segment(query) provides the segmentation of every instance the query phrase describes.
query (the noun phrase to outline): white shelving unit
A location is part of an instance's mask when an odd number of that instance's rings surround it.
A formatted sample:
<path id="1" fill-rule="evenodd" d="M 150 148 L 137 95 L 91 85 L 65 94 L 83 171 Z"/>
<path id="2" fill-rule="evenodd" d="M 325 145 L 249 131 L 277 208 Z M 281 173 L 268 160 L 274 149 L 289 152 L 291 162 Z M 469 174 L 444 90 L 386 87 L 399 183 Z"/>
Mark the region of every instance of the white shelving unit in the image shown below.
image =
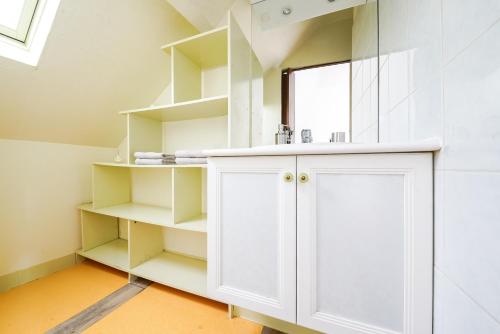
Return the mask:
<path id="1" fill-rule="evenodd" d="M 227 116 L 228 112 L 228 95 L 219 96 L 204 98 L 196 100 L 176 103 L 168 105 L 150 107 L 146 108 L 125 111 L 119 112 L 122 114 L 139 114 L 143 117 L 162 122 L 188 120 L 214 117 Z"/>
<path id="2" fill-rule="evenodd" d="M 89 259 L 105 264 L 119 270 L 125 271 L 129 271 L 128 256 L 128 244 L 127 240 L 121 239 L 119 238 L 108 242 L 104 244 L 86 251 L 81 250 L 77 252 L 77 254 Z"/>
<path id="3" fill-rule="evenodd" d="M 206 233 L 206 214 L 201 214 L 185 220 L 177 224 L 173 223 L 172 218 L 172 210 L 167 208 L 141 204 L 129 203 L 97 209 L 93 209 L 92 204 L 85 204 L 80 206 L 80 210 L 133 221 L 137 221 L 165 227 L 190 231 Z"/>
<path id="4" fill-rule="evenodd" d="M 173 153 L 177 150 L 237 147 L 248 147 L 250 142 L 250 47 L 238 25 L 229 13 L 228 25 L 160 47 L 170 58 L 169 103 L 119 112 L 127 118 L 127 154 L 125 163 L 93 163 L 92 202 L 80 205 L 82 230 L 82 249 L 77 252 L 80 256 L 99 262 L 128 273 L 195 294 L 206 296 L 206 243 L 207 235 L 206 198 L 206 165 L 134 165 L 133 154 L 138 151 L 151 151 Z"/>
<path id="5" fill-rule="evenodd" d="M 131 273 L 137 276 L 145 278 L 156 282 L 199 295 L 206 296 L 207 286 L 206 287 L 207 266 L 206 261 L 192 258 L 167 252 L 162 252 L 134 268 Z"/>

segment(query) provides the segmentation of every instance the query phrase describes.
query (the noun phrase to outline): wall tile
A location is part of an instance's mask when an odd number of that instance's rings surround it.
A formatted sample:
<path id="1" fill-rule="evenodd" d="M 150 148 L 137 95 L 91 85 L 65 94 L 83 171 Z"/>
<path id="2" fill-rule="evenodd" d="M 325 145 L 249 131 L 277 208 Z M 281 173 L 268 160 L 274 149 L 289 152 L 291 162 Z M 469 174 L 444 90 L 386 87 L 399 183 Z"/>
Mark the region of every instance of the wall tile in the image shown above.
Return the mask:
<path id="1" fill-rule="evenodd" d="M 497 239 L 500 234 L 500 103 L 499 95 L 500 79 L 500 22 L 492 26 L 500 17 L 500 0 L 467 1 L 463 0 L 380 0 L 380 38 L 381 60 L 388 56 L 388 63 L 380 66 L 380 138 L 382 142 L 405 141 L 405 134 L 413 141 L 437 135 L 443 137 L 446 145 L 442 151 L 435 154 L 434 212 L 435 232 L 435 262 L 440 271 L 435 274 L 435 334 L 496 334 L 500 332 L 500 243 Z"/>
<path id="2" fill-rule="evenodd" d="M 445 164 L 447 169 L 477 169 L 500 170 L 500 101 L 499 97 L 500 77 L 500 21 L 444 69 L 444 103 L 446 124 L 445 129 Z"/>
<path id="3" fill-rule="evenodd" d="M 362 60 L 363 82 L 363 93 L 370 87 L 371 81 L 371 62 L 369 58 Z"/>
<path id="4" fill-rule="evenodd" d="M 420 89 L 410 95 L 409 102 L 410 128 L 410 138 L 413 140 L 420 140 L 432 137 L 443 137 L 443 123 L 442 100 L 442 82 L 441 77 L 439 74 L 433 78 L 435 79 L 427 83 L 426 87 Z"/>
<path id="5" fill-rule="evenodd" d="M 405 142 L 409 141 L 409 116 L 408 99 L 405 99 L 388 114 L 389 122 L 389 142 Z"/>
<path id="6" fill-rule="evenodd" d="M 386 55 L 395 52 L 406 51 L 408 48 L 408 9 L 407 0 L 378 0 L 379 6 L 379 28 L 380 42 L 379 49 L 381 55 Z"/>
<path id="7" fill-rule="evenodd" d="M 409 42 L 408 46 L 409 54 L 409 91 L 412 92 L 418 89 L 424 88 L 427 83 L 441 70 L 442 66 L 441 7 L 441 2 L 434 0 L 415 0 L 408 2 L 408 34 Z"/>
<path id="8" fill-rule="evenodd" d="M 362 96 L 363 92 L 362 81 L 363 83 L 362 76 L 362 61 L 357 61 L 353 62 L 353 71 L 356 66 L 357 69 L 353 78 L 352 83 L 352 95 L 351 97 L 352 101 L 351 101 L 353 108 L 357 107 L 361 101 Z"/>
<path id="9" fill-rule="evenodd" d="M 402 51 L 396 52 L 390 54 L 388 59 L 389 71 L 389 107 L 391 110 L 403 100 L 408 97 L 409 93 L 408 63 L 409 59 L 408 55 L 408 51 Z"/>
<path id="10" fill-rule="evenodd" d="M 374 125 L 378 122 L 378 112 L 379 102 L 378 93 L 379 95 L 378 86 L 378 80 L 373 80 L 371 85 L 370 88 L 370 110 L 369 112 L 370 116 L 369 121 L 370 119 L 370 127 Z"/>
<path id="11" fill-rule="evenodd" d="M 468 0 L 442 0 L 443 14 L 444 59 L 447 62 L 455 56 L 496 21 L 500 18 L 500 1 L 496 0 L 478 0 L 474 1 Z"/>
<path id="12" fill-rule="evenodd" d="M 444 176 L 445 178 L 444 172 L 440 171 L 435 171 L 434 174 L 434 261 L 435 265 L 440 266 L 443 264 L 444 258 L 444 242 L 445 238 L 444 217 Z"/>
<path id="13" fill-rule="evenodd" d="M 379 96 L 380 102 L 379 106 L 381 115 L 386 114 L 390 111 L 389 102 L 389 62 L 385 61 L 383 64 L 381 61 L 380 76 L 380 85 Z M 387 61 L 387 56 L 386 59 Z"/>
<path id="14" fill-rule="evenodd" d="M 444 184 L 444 250 L 441 262 L 441 270 L 468 293 L 475 300 L 492 314 L 500 321 L 500 244 L 499 240 L 500 232 L 500 173 L 474 172 L 461 172 L 445 171 Z"/>
<path id="15" fill-rule="evenodd" d="M 442 274 L 439 270 L 435 270 L 435 283 L 434 334 L 496 334 L 500 333 L 500 324 L 493 319 L 476 304 L 455 285 Z"/>
<path id="16" fill-rule="evenodd" d="M 376 122 L 378 117 L 378 97 L 377 93 L 378 87 L 378 63 L 377 52 L 378 48 L 377 19 L 377 2 L 371 2 L 364 6 L 356 7 L 354 11 L 353 34 L 353 72 L 354 76 L 352 84 L 352 135 L 353 141 L 362 142 L 374 142 L 373 128 L 371 129 Z"/>

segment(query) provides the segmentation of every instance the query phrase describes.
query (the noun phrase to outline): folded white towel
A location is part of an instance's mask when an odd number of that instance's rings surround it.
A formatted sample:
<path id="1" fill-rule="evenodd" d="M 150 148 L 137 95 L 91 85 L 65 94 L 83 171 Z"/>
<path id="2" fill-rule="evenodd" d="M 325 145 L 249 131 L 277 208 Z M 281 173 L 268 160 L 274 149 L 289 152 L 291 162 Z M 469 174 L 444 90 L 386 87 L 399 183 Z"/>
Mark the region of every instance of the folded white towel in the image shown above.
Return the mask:
<path id="1" fill-rule="evenodd" d="M 200 150 L 179 150 L 175 152 L 176 159 L 177 158 L 206 158 L 206 155 Z"/>
<path id="2" fill-rule="evenodd" d="M 176 164 L 206 164 L 207 162 L 207 158 L 176 158 Z"/>
<path id="3" fill-rule="evenodd" d="M 173 157 L 173 155 L 169 155 L 164 153 L 156 152 L 135 152 L 134 155 L 135 158 L 140 159 L 159 159 L 168 158 L 169 156 Z"/>
<path id="4" fill-rule="evenodd" d="M 170 163 L 174 163 L 174 161 L 163 159 L 136 159 L 135 162 L 136 165 L 162 165 Z"/>

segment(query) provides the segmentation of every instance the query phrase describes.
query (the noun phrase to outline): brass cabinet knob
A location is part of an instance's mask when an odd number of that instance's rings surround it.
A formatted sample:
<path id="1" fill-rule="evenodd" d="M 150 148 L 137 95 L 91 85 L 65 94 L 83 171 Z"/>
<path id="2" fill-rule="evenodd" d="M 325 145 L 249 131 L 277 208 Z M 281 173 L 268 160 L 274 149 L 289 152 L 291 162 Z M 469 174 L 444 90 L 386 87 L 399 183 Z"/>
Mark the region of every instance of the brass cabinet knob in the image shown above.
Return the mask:
<path id="1" fill-rule="evenodd" d="M 299 180 L 301 183 L 305 183 L 308 182 L 309 178 L 309 176 L 305 173 L 301 173 L 299 176 Z"/>
<path id="2" fill-rule="evenodd" d="M 285 173 L 284 176 L 284 181 L 287 182 L 292 182 L 294 178 L 292 173 L 288 172 L 289 173 Z"/>

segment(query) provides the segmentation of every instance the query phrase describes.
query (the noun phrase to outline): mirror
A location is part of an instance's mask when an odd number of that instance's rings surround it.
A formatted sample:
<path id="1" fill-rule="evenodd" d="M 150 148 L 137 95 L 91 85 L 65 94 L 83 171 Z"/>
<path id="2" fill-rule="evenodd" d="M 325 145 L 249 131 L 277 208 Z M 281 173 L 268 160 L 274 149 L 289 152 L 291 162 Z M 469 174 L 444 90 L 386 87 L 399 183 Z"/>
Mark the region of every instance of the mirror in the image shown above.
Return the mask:
<path id="1" fill-rule="evenodd" d="M 275 136 L 279 124 L 284 124 L 294 131 L 289 141 L 293 143 L 302 143 L 302 131 L 308 129 L 312 134 L 312 142 L 329 142 L 335 132 L 345 133 L 345 142 L 378 142 L 378 42 L 377 1 L 355 0 L 266 0 L 252 2 L 251 41 L 253 54 L 252 69 L 252 146 L 273 144 L 278 140 Z M 341 140 L 343 135 L 338 135 L 332 139 Z"/>

